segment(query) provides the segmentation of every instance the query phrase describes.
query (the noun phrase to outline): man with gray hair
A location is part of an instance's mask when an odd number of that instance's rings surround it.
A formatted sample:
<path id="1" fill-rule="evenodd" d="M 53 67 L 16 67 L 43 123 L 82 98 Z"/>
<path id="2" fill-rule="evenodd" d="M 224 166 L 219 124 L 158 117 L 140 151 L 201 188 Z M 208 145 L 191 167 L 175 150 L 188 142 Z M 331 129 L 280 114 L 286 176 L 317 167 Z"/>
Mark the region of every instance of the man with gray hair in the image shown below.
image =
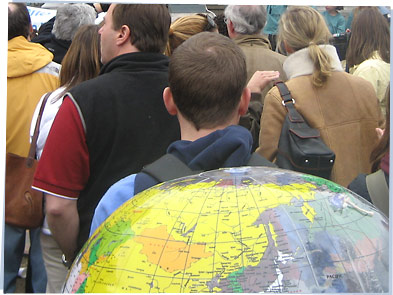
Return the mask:
<path id="1" fill-rule="evenodd" d="M 224 11 L 228 30 L 229 37 L 242 49 L 246 57 L 247 71 L 247 80 L 249 80 L 256 71 L 279 71 L 281 79 L 285 81 L 287 79 L 282 65 L 286 57 L 271 50 L 270 41 L 262 34 L 262 30 L 266 22 L 266 10 L 264 6 L 256 5 L 228 5 Z M 266 94 L 274 84 L 271 81 L 270 84 L 263 89 L 260 95 L 253 95 L 252 100 L 259 101 L 263 104 L 264 98 Z"/>
<path id="2" fill-rule="evenodd" d="M 62 61 L 68 49 L 77 30 L 83 25 L 95 23 L 96 15 L 95 9 L 90 5 L 81 3 L 73 4 L 67 4 L 69 3 L 58 6 L 56 16 L 53 24 L 53 28 L 50 34 L 39 35 L 31 41 L 41 44 L 54 54 L 53 61 L 60 64 Z"/>

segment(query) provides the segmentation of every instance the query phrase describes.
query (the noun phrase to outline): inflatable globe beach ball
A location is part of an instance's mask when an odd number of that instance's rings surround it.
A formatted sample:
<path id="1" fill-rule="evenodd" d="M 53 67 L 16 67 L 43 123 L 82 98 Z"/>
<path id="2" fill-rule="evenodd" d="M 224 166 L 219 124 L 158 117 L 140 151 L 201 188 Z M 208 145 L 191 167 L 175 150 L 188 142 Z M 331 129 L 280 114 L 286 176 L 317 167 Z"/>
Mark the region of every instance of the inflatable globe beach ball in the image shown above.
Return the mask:
<path id="1" fill-rule="evenodd" d="M 389 284 L 388 248 L 389 244 L 388 219 L 373 206 L 350 191 L 328 180 L 304 174 L 274 168 L 256 167 L 243 167 L 216 170 L 174 180 L 157 185 L 139 194 L 124 204 L 102 224 L 86 243 L 74 262 L 64 287 L 64 292 L 169 293 L 207 292 L 324 293 L 365 293 L 388 292 Z"/>

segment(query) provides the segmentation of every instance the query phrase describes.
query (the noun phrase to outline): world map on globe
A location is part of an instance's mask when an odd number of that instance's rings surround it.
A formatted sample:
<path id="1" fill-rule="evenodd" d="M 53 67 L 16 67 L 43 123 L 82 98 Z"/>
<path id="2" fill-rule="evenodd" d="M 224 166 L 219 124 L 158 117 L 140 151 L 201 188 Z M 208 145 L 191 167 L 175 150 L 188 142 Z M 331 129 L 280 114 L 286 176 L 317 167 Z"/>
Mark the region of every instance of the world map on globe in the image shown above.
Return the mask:
<path id="1" fill-rule="evenodd" d="M 261 167 L 240 167 L 215 170 L 162 183 L 142 192 L 125 203 L 100 226 L 81 249 L 71 268 L 63 291 L 68 293 L 107 292 L 170 293 L 211 292 L 267 292 L 314 293 L 361 292 L 366 293 L 385 292 L 389 291 L 389 236 L 388 219 L 373 206 L 350 191 L 330 181 L 313 176 L 281 169 Z"/>

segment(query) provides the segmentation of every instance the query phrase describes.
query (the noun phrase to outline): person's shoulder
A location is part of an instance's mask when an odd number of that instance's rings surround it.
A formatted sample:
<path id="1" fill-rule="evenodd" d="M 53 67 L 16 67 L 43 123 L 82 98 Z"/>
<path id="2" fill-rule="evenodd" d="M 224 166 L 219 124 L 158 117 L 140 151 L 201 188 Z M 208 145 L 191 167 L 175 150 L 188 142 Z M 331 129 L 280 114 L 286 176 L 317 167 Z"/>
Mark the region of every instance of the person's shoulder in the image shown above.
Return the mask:
<path id="1" fill-rule="evenodd" d="M 284 62 L 286 59 L 288 57 L 280 53 L 270 50 L 271 53 L 269 54 L 273 57 L 277 59 L 282 62 Z"/>
<path id="2" fill-rule="evenodd" d="M 43 72 L 43 71 L 47 73 L 51 74 L 55 76 L 59 76 L 61 68 L 61 66 L 60 64 L 53 61 L 51 61 L 43 68 L 39 70 L 39 72 Z"/>
<path id="3" fill-rule="evenodd" d="M 281 102 L 282 99 L 278 88 L 277 86 L 273 86 L 267 93 L 264 100 L 265 105 L 267 101 L 272 101 L 270 100 L 277 101 Z M 287 87 L 288 87 L 287 81 L 286 83 Z"/>
<path id="4" fill-rule="evenodd" d="M 51 32 L 43 32 L 32 39 L 31 42 L 35 43 L 39 43 L 44 46 L 45 44 L 50 42 L 52 40 L 52 36 Z"/>
<path id="5" fill-rule="evenodd" d="M 149 188 L 154 186 L 154 185 L 158 184 L 158 181 L 154 178 L 146 173 L 142 172 L 138 172 L 140 173 L 136 174 L 135 181 L 134 190 L 134 194 L 138 194 L 138 193 L 143 191 Z"/>
<path id="6" fill-rule="evenodd" d="M 126 192 L 128 193 L 132 191 L 131 189 L 133 188 L 136 175 L 137 174 L 131 174 L 121 179 L 115 183 L 108 189 L 108 193 L 116 194 L 120 192 Z"/>
<path id="7" fill-rule="evenodd" d="M 359 65 L 353 73 L 355 75 L 359 72 L 373 68 L 377 70 L 385 71 L 389 71 L 390 73 L 390 64 L 386 62 L 379 58 L 371 58 L 364 61 L 360 64 Z"/>
<path id="8" fill-rule="evenodd" d="M 339 18 L 341 20 L 345 20 L 345 17 L 343 15 L 343 13 L 342 15 L 339 11 L 336 16 L 338 17 L 336 18 Z"/>
<path id="9" fill-rule="evenodd" d="M 107 208 L 104 210 L 111 210 L 111 207 L 115 209 L 123 203 L 133 196 L 134 190 L 134 186 L 136 174 L 131 174 L 119 180 L 110 186 L 102 198 L 97 208 Z"/>
<path id="10" fill-rule="evenodd" d="M 134 183 L 136 174 L 132 174 L 125 177 L 114 183 L 106 192 L 96 207 L 91 225 L 90 232 L 90 236 L 94 233 L 97 228 L 117 209 L 126 202 L 134 196 Z"/>
<path id="11" fill-rule="evenodd" d="M 85 81 L 71 88 L 68 92 L 72 93 L 70 94 L 75 94 L 87 91 L 88 93 L 92 92 L 93 93 L 101 92 L 102 90 L 107 88 L 111 86 L 111 85 L 107 80 L 105 76 L 106 75 L 100 75 L 96 77 Z"/>
<path id="12" fill-rule="evenodd" d="M 344 72 L 333 72 L 331 76 L 332 80 L 332 82 L 335 82 L 337 86 L 342 85 L 340 86 L 345 86 L 346 89 L 353 89 L 351 90 L 358 93 L 362 93 L 367 92 L 364 94 L 369 94 L 369 92 L 374 92 L 373 85 L 372 87 L 371 83 L 362 77 L 352 74 L 346 73 L 348 72 L 342 71 Z"/>
<path id="13" fill-rule="evenodd" d="M 273 60 L 277 60 L 281 63 L 283 63 L 286 59 L 287 57 L 284 55 L 275 51 L 271 50 L 271 48 L 267 45 L 265 46 L 254 46 L 248 47 L 251 51 L 256 50 L 257 54 L 259 54 L 267 59 L 271 61 Z M 247 52 L 244 53 L 247 54 Z"/>
<path id="14" fill-rule="evenodd" d="M 342 90 L 343 95 L 351 95 L 355 96 L 358 101 L 371 107 L 375 103 L 376 99 L 376 93 L 374 88 L 370 80 L 365 78 L 366 77 L 352 75 L 345 72 L 334 72 L 331 77 L 335 80 L 332 80 L 331 87 L 335 87 Z M 375 97 L 375 100 L 371 98 Z"/>

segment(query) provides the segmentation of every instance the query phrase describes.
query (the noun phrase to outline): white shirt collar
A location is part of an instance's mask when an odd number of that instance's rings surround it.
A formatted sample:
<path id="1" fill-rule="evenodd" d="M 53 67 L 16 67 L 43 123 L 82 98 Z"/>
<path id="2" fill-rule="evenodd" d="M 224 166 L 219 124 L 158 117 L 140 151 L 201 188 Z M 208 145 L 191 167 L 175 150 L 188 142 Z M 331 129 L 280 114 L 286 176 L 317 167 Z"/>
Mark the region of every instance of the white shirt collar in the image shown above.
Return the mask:
<path id="1" fill-rule="evenodd" d="M 312 74 L 314 70 L 314 66 L 308 52 L 308 48 L 304 48 L 289 55 L 283 64 L 283 68 L 288 78 L 291 79 L 300 76 L 308 75 Z M 340 61 L 335 47 L 331 45 L 317 45 L 320 47 L 331 57 L 331 61 L 332 71 L 344 71 Z"/>

